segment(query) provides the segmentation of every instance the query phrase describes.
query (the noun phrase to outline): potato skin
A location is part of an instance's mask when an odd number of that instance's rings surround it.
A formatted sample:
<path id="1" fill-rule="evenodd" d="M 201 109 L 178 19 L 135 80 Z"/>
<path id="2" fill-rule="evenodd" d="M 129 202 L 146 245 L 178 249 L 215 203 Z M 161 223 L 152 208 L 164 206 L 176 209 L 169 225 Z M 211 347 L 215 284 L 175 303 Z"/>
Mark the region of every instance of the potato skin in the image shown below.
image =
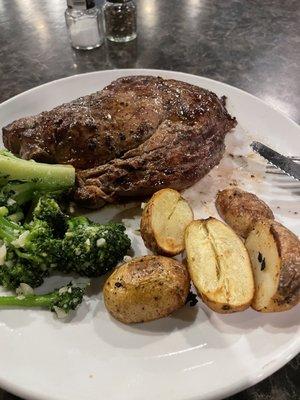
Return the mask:
<path id="1" fill-rule="evenodd" d="M 256 311 L 263 312 L 279 312 L 289 310 L 300 302 L 300 242 L 298 237 L 278 222 L 271 220 L 263 220 L 257 222 L 248 236 L 245 244 L 250 256 L 254 273 L 255 283 L 255 295 L 251 305 Z M 260 255 L 261 259 L 256 255 Z"/>
<path id="2" fill-rule="evenodd" d="M 277 292 L 272 299 L 272 302 L 266 311 L 284 311 L 290 309 L 299 303 L 300 299 L 300 242 L 297 236 L 279 223 L 274 221 L 270 221 L 270 230 L 276 243 L 279 254 L 281 258 L 281 268 Z"/>
<path id="3" fill-rule="evenodd" d="M 254 225 L 258 220 L 267 219 L 274 219 L 273 213 L 266 203 L 259 199 L 255 194 L 244 191 L 238 188 L 228 188 L 218 192 L 215 204 L 219 214 L 224 220 L 236 233 L 244 238 L 246 238 L 252 229 Z"/>
<path id="4" fill-rule="evenodd" d="M 126 324 L 150 321 L 164 317 L 170 314 L 184 305 L 186 301 L 190 288 L 190 280 L 188 272 L 185 266 L 175 260 L 160 256 L 143 256 L 135 259 L 118 267 L 107 280 L 104 286 L 103 292 L 105 305 L 109 312 L 118 320 Z"/>
<path id="5" fill-rule="evenodd" d="M 153 204 L 154 203 L 150 201 L 153 199 L 153 195 L 151 199 L 148 203 L 147 203 L 144 210 L 143 211 L 140 223 L 140 230 L 142 238 L 146 247 L 156 254 L 160 254 L 168 256 L 168 255 L 172 256 L 172 254 L 167 254 L 158 244 L 156 240 L 150 223 Z"/>
<path id="6" fill-rule="evenodd" d="M 230 314 L 243 311 L 250 307 L 251 303 L 251 299 L 250 301 L 239 306 L 230 307 L 229 305 L 218 302 L 213 301 L 211 300 L 203 294 L 202 294 L 197 291 L 197 293 L 201 298 L 206 305 L 212 310 L 218 313 L 223 314 Z"/>
<path id="7" fill-rule="evenodd" d="M 146 205 L 145 209 L 143 211 L 140 224 L 140 230 L 145 246 L 153 252 L 153 253 L 166 256 L 174 256 L 181 253 L 184 249 L 184 235 L 182 235 L 182 244 L 180 245 L 170 238 L 169 238 L 168 242 L 168 246 L 163 246 L 162 240 L 160 240 L 158 236 L 157 238 L 155 230 L 153 226 L 151 217 L 155 204 L 159 197 L 164 195 L 167 192 L 172 192 L 177 195 L 180 200 L 186 202 L 186 207 L 188 207 L 191 215 L 191 219 L 186 223 L 186 227 L 193 219 L 193 211 L 185 200 L 181 197 L 180 193 L 173 189 L 167 188 L 160 190 L 154 194 Z"/>

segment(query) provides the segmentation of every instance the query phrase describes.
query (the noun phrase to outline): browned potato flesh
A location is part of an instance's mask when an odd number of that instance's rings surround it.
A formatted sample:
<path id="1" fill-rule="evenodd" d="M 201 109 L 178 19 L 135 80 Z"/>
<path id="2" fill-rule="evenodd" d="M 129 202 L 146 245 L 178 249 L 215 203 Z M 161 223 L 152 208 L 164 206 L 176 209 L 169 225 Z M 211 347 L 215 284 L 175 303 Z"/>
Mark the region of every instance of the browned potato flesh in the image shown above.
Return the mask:
<path id="1" fill-rule="evenodd" d="M 172 189 L 162 189 L 154 194 L 146 206 L 142 214 L 140 229 L 142 237 L 147 248 L 158 254 L 173 256 L 180 253 L 184 250 L 184 232 L 186 227 L 193 219 L 193 212 L 186 200 L 181 197 L 180 193 Z"/>
<path id="2" fill-rule="evenodd" d="M 246 238 L 256 222 L 263 219 L 274 219 L 273 211 L 261 200 L 254 194 L 242 190 L 238 188 L 228 188 L 219 192 L 216 199 L 216 207 L 219 214 L 230 227 L 239 235 Z"/>
<path id="3" fill-rule="evenodd" d="M 185 239 L 188 265 L 188 269 L 193 283 L 205 303 L 213 310 L 220 313 L 227 313 L 244 310 L 251 304 L 254 293 L 254 284 L 250 261 L 247 251 L 243 243 L 233 230 L 217 219 L 211 218 L 204 220 L 195 220 L 186 228 Z"/>
<path id="4" fill-rule="evenodd" d="M 300 243 L 298 237 L 276 221 L 268 220 L 256 222 L 253 230 L 250 233 L 246 241 L 246 246 L 248 250 L 253 268 L 255 283 L 255 295 L 251 306 L 257 311 L 268 312 L 284 311 L 289 309 L 299 303 L 300 297 Z"/>
<path id="5" fill-rule="evenodd" d="M 186 267 L 177 261 L 172 259 L 160 256 L 144 256 L 123 264 L 114 271 L 108 279 L 105 284 L 103 292 L 105 305 L 109 312 L 118 320 L 126 324 L 150 321 L 164 317 L 170 314 L 184 305 L 188 295 L 190 287 L 190 279 Z"/>

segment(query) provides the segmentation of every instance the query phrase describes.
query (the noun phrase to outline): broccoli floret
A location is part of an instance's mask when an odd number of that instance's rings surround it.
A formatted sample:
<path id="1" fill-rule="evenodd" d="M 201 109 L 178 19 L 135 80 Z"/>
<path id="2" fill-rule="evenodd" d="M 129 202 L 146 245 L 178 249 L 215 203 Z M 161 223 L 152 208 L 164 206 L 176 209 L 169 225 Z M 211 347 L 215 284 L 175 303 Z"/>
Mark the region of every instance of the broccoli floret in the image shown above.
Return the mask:
<path id="1" fill-rule="evenodd" d="M 38 265 L 47 264 L 53 260 L 49 260 L 50 256 L 55 256 L 56 251 L 58 250 L 57 246 L 60 241 L 53 238 L 52 229 L 45 221 L 38 220 L 34 220 L 27 224 L 21 225 L 12 221 L 11 221 L 4 217 L 0 217 L 0 239 L 7 245 L 10 250 L 16 254 L 19 258 L 28 260 Z"/>
<path id="2" fill-rule="evenodd" d="M 44 308 L 57 313 L 58 317 L 63 317 L 67 316 L 70 311 L 76 309 L 81 303 L 83 299 L 84 291 L 82 288 L 75 286 L 70 282 L 67 286 L 63 287 L 52 292 L 47 294 L 41 295 L 33 295 L 35 294 L 12 296 L 0 296 L 0 307 L 12 307 L 33 308 L 37 307 Z"/>
<path id="3" fill-rule="evenodd" d="M 38 199 L 38 201 L 33 211 L 32 215 L 34 220 L 40 220 L 44 221 L 52 228 L 53 234 L 57 237 L 63 237 L 67 229 L 67 220 L 68 216 L 63 213 L 59 205 L 54 198 L 48 195 L 44 195 Z"/>
<path id="4" fill-rule="evenodd" d="M 126 254 L 131 244 L 130 240 L 125 232 L 125 228 L 122 224 L 114 223 L 110 223 L 102 225 L 94 223 L 83 217 L 69 218 L 68 225 L 68 229 L 63 240 L 62 251 L 65 260 L 64 264 L 66 271 L 73 271 L 81 275 L 90 277 L 103 275 L 114 267 Z"/>
<path id="5" fill-rule="evenodd" d="M 5 246 L 5 253 L 1 260 L 0 277 L 0 284 L 10 289 L 15 289 L 22 282 L 26 283 L 33 287 L 37 287 L 43 282 L 43 278 L 52 270 L 56 268 L 61 256 L 62 241 L 53 237 L 52 230 L 50 226 L 44 221 L 38 220 L 34 220 L 27 224 L 21 225 L 12 221 L 4 217 L 0 217 L 0 238 L 3 242 L 2 246 Z"/>
<path id="6" fill-rule="evenodd" d="M 26 283 L 32 287 L 36 287 L 40 286 L 43 282 L 44 278 L 47 274 L 48 271 L 44 271 L 40 268 L 33 265 L 29 263 L 24 260 L 23 259 L 21 263 L 17 258 L 15 261 L 13 257 L 0 266 L 0 284 L 6 288 L 12 290 L 14 290 L 19 287 L 21 283 Z"/>
<path id="7" fill-rule="evenodd" d="M 34 191 L 33 184 L 28 182 L 23 183 L 21 182 L 10 182 L 0 188 L 0 215 L 5 216 L 17 222 L 24 218 L 24 214 L 22 208 L 22 206 L 30 200 L 33 196 Z"/>
<path id="8" fill-rule="evenodd" d="M 71 231 L 75 231 L 78 227 L 82 228 L 86 226 L 91 226 L 96 224 L 90 220 L 86 217 L 82 216 L 75 216 L 77 217 L 72 217 L 68 219 L 67 224 L 68 230 Z"/>
<path id="9" fill-rule="evenodd" d="M 23 211 L 22 206 L 30 201 L 38 195 L 42 193 L 46 193 L 66 190 L 74 185 L 75 181 L 75 170 L 72 166 L 64 165 L 54 165 L 25 160 L 17 158 L 13 154 L 6 150 L 0 150 L 0 215 L 4 216 L 7 215 L 16 222 L 23 218 Z"/>
<path id="10" fill-rule="evenodd" d="M 34 220 L 27 224 L 24 224 L 23 228 L 29 232 L 26 237 L 24 245 L 17 253 L 21 258 L 25 258 L 32 261 L 33 263 L 38 264 L 45 268 L 50 264 L 56 267 L 57 262 L 61 259 L 61 240 L 55 238 L 51 227 L 46 221 L 38 220 Z"/>

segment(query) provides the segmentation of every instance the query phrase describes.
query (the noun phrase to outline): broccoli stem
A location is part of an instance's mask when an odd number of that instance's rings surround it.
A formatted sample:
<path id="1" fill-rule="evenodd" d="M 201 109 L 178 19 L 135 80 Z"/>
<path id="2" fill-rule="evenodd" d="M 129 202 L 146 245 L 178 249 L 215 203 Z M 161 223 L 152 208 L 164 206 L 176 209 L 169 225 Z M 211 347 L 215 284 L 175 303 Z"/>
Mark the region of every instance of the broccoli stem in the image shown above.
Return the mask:
<path id="1" fill-rule="evenodd" d="M 67 165 L 55 165 L 20 159 L 16 157 L 11 153 L 3 149 L 0 153 L 0 172 L 1 170 L 0 181 L 1 185 L 7 184 L 11 181 L 18 181 L 35 183 L 35 189 L 41 188 L 44 190 L 55 190 L 67 188 L 73 186 L 75 182 L 75 170 L 73 166 Z"/>
<path id="2" fill-rule="evenodd" d="M 3 206 L 1 206 L 0 209 L 0 216 L 6 216 L 8 215 L 8 211 L 7 207 Z"/>
<path id="3" fill-rule="evenodd" d="M 22 211 L 18 211 L 20 212 L 17 212 L 6 217 L 10 220 L 14 222 L 18 222 L 22 221 L 24 217 L 24 213 Z"/>
<path id="4" fill-rule="evenodd" d="M 20 233 L 21 233 L 25 230 L 20 225 L 4 217 L 0 216 L 0 239 L 4 240 L 10 243 L 14 240 L 19 237 Z"/>
<path id="5" fill-rule="evenodd" d="M 17 202 L 19 204 L 17 205 L 22 205 L 26 203 L 31 200 L 36 189 L 37 184 L 30 182 L 13 182 L 15 183 L 10 183 L 6 184 L 0 193 L 2 192 L 11 193 L 11 194 L 10 198 Z"/>
<path id="6" fill-rule="evenodd" d="M 15 296 L 0 296 L 0 308 L 9 307 L 38 308 L 42 308 L 47 309 L 51 311 L 56 312 L 59 318 L 67 315 L 71 310 L 75 310 L 81 303 L 83 299 L 84 293 L 83 289 L 70 283 L 68 285 L 62 288 L 54 290 L 53 292 L 47 294 L 39 295 L 31 294 Z"/>
<path id="7" fill-rule="evenodd" d="M 42 295 L 34 295 L 8 296 L 4 296 L 0 297 L 0 307 L 9 307 L 7 306 L 16 307 L 30 307 L 28 308 L 35 307 L 46 308 L 51 309 L 54 303 L 57 298 L 57 292 L 53 292 L 48 294 Z"/>

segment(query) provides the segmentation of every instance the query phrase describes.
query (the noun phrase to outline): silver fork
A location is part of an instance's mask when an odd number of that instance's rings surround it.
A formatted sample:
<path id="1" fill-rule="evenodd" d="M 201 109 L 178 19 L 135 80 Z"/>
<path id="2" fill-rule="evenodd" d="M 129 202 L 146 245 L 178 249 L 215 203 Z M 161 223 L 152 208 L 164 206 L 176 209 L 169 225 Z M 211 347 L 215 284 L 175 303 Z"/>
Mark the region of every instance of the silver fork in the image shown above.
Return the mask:
<path id="1" fill-rule="evenodd" d="M 268 162 L 266 166 L 266 174 L 270 174 L 270 178 L 272 175 L 272 180 L 276 185 L 279 188 L 292 191 L 294 195 L 300 195 L 300 182 L 287 174 L 281 170 L 277 168 L 272 164 Z M 300 157 L 292 156 L 291 157 L 287 157 L 298 164 L 300 164 Z"/>

